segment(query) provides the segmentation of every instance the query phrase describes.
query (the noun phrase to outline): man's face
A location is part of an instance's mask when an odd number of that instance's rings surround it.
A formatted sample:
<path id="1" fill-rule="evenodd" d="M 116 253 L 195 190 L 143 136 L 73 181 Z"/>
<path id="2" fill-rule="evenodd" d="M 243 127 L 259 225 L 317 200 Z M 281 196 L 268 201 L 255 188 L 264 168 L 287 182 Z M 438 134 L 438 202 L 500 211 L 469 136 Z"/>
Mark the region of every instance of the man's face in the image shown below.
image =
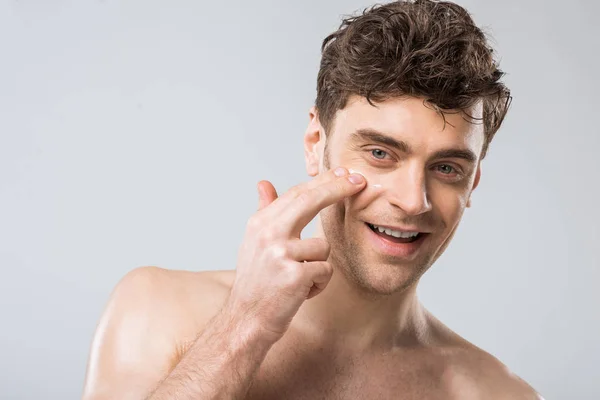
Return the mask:
<path id="1" fill-rule="evenodd" d="M 345 108 L 336 113 L 332 130 L 326 140 L 317 118 L 313 118 L 306 133 L 307 167 L 312 175 L 340 165 L 365 175 L 367 182 L 366 188 L 354 196 L 324 209 L 320 214 L 323 230 L 331 246 L 331 256 L 336 265 L 350 280 L 368 292 L 386 294 L 398 292 L 415 283 L 443 252 L 454 234 L 472 192 L 479 180 L 479 159 L 484 140 L 483 125 L 470 123 L 462 113 L 445 114 L 446 124 L 439 113 L 424 105 L 422 99 L 414 98 L 393 99 L 378 103 L 373 107 L 363 97 L 353 96 Z M 397 238 L 398 234 L 415 231 L 421 232 L 416 238 Z M 481 118 L 481 105 L 471 110 L 471 116 Z M 381 232 L 384 228 L 393 230 Z"/>

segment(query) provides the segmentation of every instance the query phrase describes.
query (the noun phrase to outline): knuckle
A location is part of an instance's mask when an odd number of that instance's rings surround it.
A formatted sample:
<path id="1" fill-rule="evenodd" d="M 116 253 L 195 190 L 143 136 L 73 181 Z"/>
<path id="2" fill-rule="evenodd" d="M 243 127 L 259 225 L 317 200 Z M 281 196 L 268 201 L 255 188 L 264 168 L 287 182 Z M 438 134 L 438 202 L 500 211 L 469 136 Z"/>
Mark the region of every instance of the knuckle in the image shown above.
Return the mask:
<path id="1" fill-rule="evenodd" d="M 315 276 L 321 278 L 318 280 L 328 280 L 333 274 L 333 267 L 329 262 L 323 261 L 315 265 L 314 274 Z"/>
<path id="2" fill-rule="evenodd" d="M 274 243 L 269 246 L 266 251 L 267 252 L 267 256 L 270 260 L 277 261 L 281 261 L 287 259 L 288 253 L 288 251 L 286 247 L 283 243 Z"/>
<path id="3" fill-rule="evenodd" d="M 289 260 L 283 264 L 284 281 L 287 287 L 292 286 L 298 285 L 301 281 L 302 277 L 302 272 L 300 267 L 298 263 Z"/>
<path id="4" fill-rule="evenodd" d="M 321 249 L 324 254 L 326 258 L 328 258 L 331 250 L 331 246 L 330 245 L 327 241 L 323 240 L 321 244 Z"/>
<path id="5" fill-rule="evenodd" d="M 270 248 L 275 240 L 276 240 L 277 234 L 273 228 L 264 228 L 257 237 L 257 242 L 259 246 L 267 248 Z"/>
<path id="6" fill-rule="evenodd" d="M 331 192 L 337 193 L 346 191 L 349 186 L 350 186 L 348 181 L 347 178 L 339 178 L 341 179 L 336 179 L 333 183 L 331 187 Z"/>
<path id="7" fill-rule="evenodd" d="M 307 191 L 300 193 L 297 197 L 297 201 L 300 205 L 301 206 L 306 206 L 311 204 L 314 200 L 315 195 L 317 192 L 316 193 L 314 189 L 313 190 Z"/>
<path id="8" fill-rule="evenodd" d="M 288 190 L 290 197 L 294 198 L 298 197 L 302 192 L 303 194 L 302 188 L 299 186 L 294 186 Z"/>
<path id="9" fill-rule="evenodd" d="M 264 235 L 266 239 L 270 242 L 275 242 L 279 240 L 283 237 L 283 229 L 277 225 L 272 224 L 264 228 Z"/>

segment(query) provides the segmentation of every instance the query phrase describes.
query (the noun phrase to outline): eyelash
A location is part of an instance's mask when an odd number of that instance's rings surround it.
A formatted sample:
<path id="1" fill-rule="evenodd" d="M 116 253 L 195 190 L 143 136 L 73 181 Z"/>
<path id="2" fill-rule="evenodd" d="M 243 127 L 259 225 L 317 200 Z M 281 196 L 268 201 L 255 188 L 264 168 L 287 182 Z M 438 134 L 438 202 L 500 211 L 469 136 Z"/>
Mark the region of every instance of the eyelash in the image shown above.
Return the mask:
<path id="1" fill-rule="evenodd" d="M 374 156 L 374 152 L 377 151 L 389 156 L 389 154 L 387 151 L 377 148 L 373 149 L 368 150 L 376 161 L 382 161 L 385 159 L 383 158 L 378 158 Z M 452 165 L 445 163 L 447 164 L 440 164 L 436 165 L 436 168 L 439 168 L 441 166 L 445 166 L 449 167 L 458 174 L 458 177 L 461 177 L 463 175 L 461 171 L 456 167 Z M 446 176 L 451 177 L 451 174 L 447 174 L 443 173 L 441 174 Z"/>

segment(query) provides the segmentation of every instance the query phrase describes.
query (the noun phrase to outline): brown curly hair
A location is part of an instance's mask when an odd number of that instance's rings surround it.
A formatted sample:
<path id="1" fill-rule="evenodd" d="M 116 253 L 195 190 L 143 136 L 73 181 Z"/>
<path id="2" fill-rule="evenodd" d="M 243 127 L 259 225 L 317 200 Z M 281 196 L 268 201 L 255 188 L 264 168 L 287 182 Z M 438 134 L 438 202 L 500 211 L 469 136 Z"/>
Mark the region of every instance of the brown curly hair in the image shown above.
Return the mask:
<path id="1" fill-rule="evenodd" d="M 394 97 L 410 96 L 424 98 L 425 104 L 439 112 L 443 118 L 446 113 L 461 112 L 471 123 L 484 123 L 485 138 L 481 158 L 485 157 L 491 140 L 499 128 L 508 110 L 512 98 L 508 89 L 500 80 L 505 74 L 499 69 L 485 35 L 475 24 L 467 10 L 452 2 L 424 0 L 401 0 L 385 4 L 378 4 L 365 9 L 361 15 L 348 17 L 343 20 L 338 30 L 325 38 L 321 48 L 322 56 L 317 81 L 317 92 L 316 105 L 320 121 L 326 132 L 331 129 L 336 111 L 344 108 L 352 94 L 364 96 L 370 104 Z M 469 109 L 479 101 L 483 101 L 483 116 L 479 119 L 469 115 Z"/>

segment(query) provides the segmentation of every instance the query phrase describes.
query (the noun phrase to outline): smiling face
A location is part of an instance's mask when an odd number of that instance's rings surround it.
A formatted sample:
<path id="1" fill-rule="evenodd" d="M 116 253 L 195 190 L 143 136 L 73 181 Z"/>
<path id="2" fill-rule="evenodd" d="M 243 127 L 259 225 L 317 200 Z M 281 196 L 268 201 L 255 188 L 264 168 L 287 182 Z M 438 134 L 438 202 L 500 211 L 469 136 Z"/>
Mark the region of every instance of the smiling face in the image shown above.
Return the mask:
<path id="1" fill-rule="evenodd" d="M 445 114 L 446 124 L 440 114 L 423 104 L 423 98 L 395 98 L 370 105 L 364 97 L 352 96 L 344 109 L 337 111 L 332 130 L 326 138 L 313 107 L 310 121 L 305 137 L 305 151 L 308 174 L 314 176 L 332 167 L 342 166 L 360 173 L 366 177 L 367 185 L 363 191 L 323 210 L 320 214 L 324 233 L 331 246 L 331 258 L 335 266 L 362 289 L 372 293 L 388 294 L 400 291 L 416 282 L 444 251 L 455 232 L 471 194 L 477 185 L 480 177 L 480 155 L 484 140 L 483 126 L 468 121 L 464 114 L 458 113 Z M 481 105 L 469 112 L 474 118 L 481 117 Z M 403 238 L 397 236 L 408 236 L 420 231 L 416 238 Z"/>

